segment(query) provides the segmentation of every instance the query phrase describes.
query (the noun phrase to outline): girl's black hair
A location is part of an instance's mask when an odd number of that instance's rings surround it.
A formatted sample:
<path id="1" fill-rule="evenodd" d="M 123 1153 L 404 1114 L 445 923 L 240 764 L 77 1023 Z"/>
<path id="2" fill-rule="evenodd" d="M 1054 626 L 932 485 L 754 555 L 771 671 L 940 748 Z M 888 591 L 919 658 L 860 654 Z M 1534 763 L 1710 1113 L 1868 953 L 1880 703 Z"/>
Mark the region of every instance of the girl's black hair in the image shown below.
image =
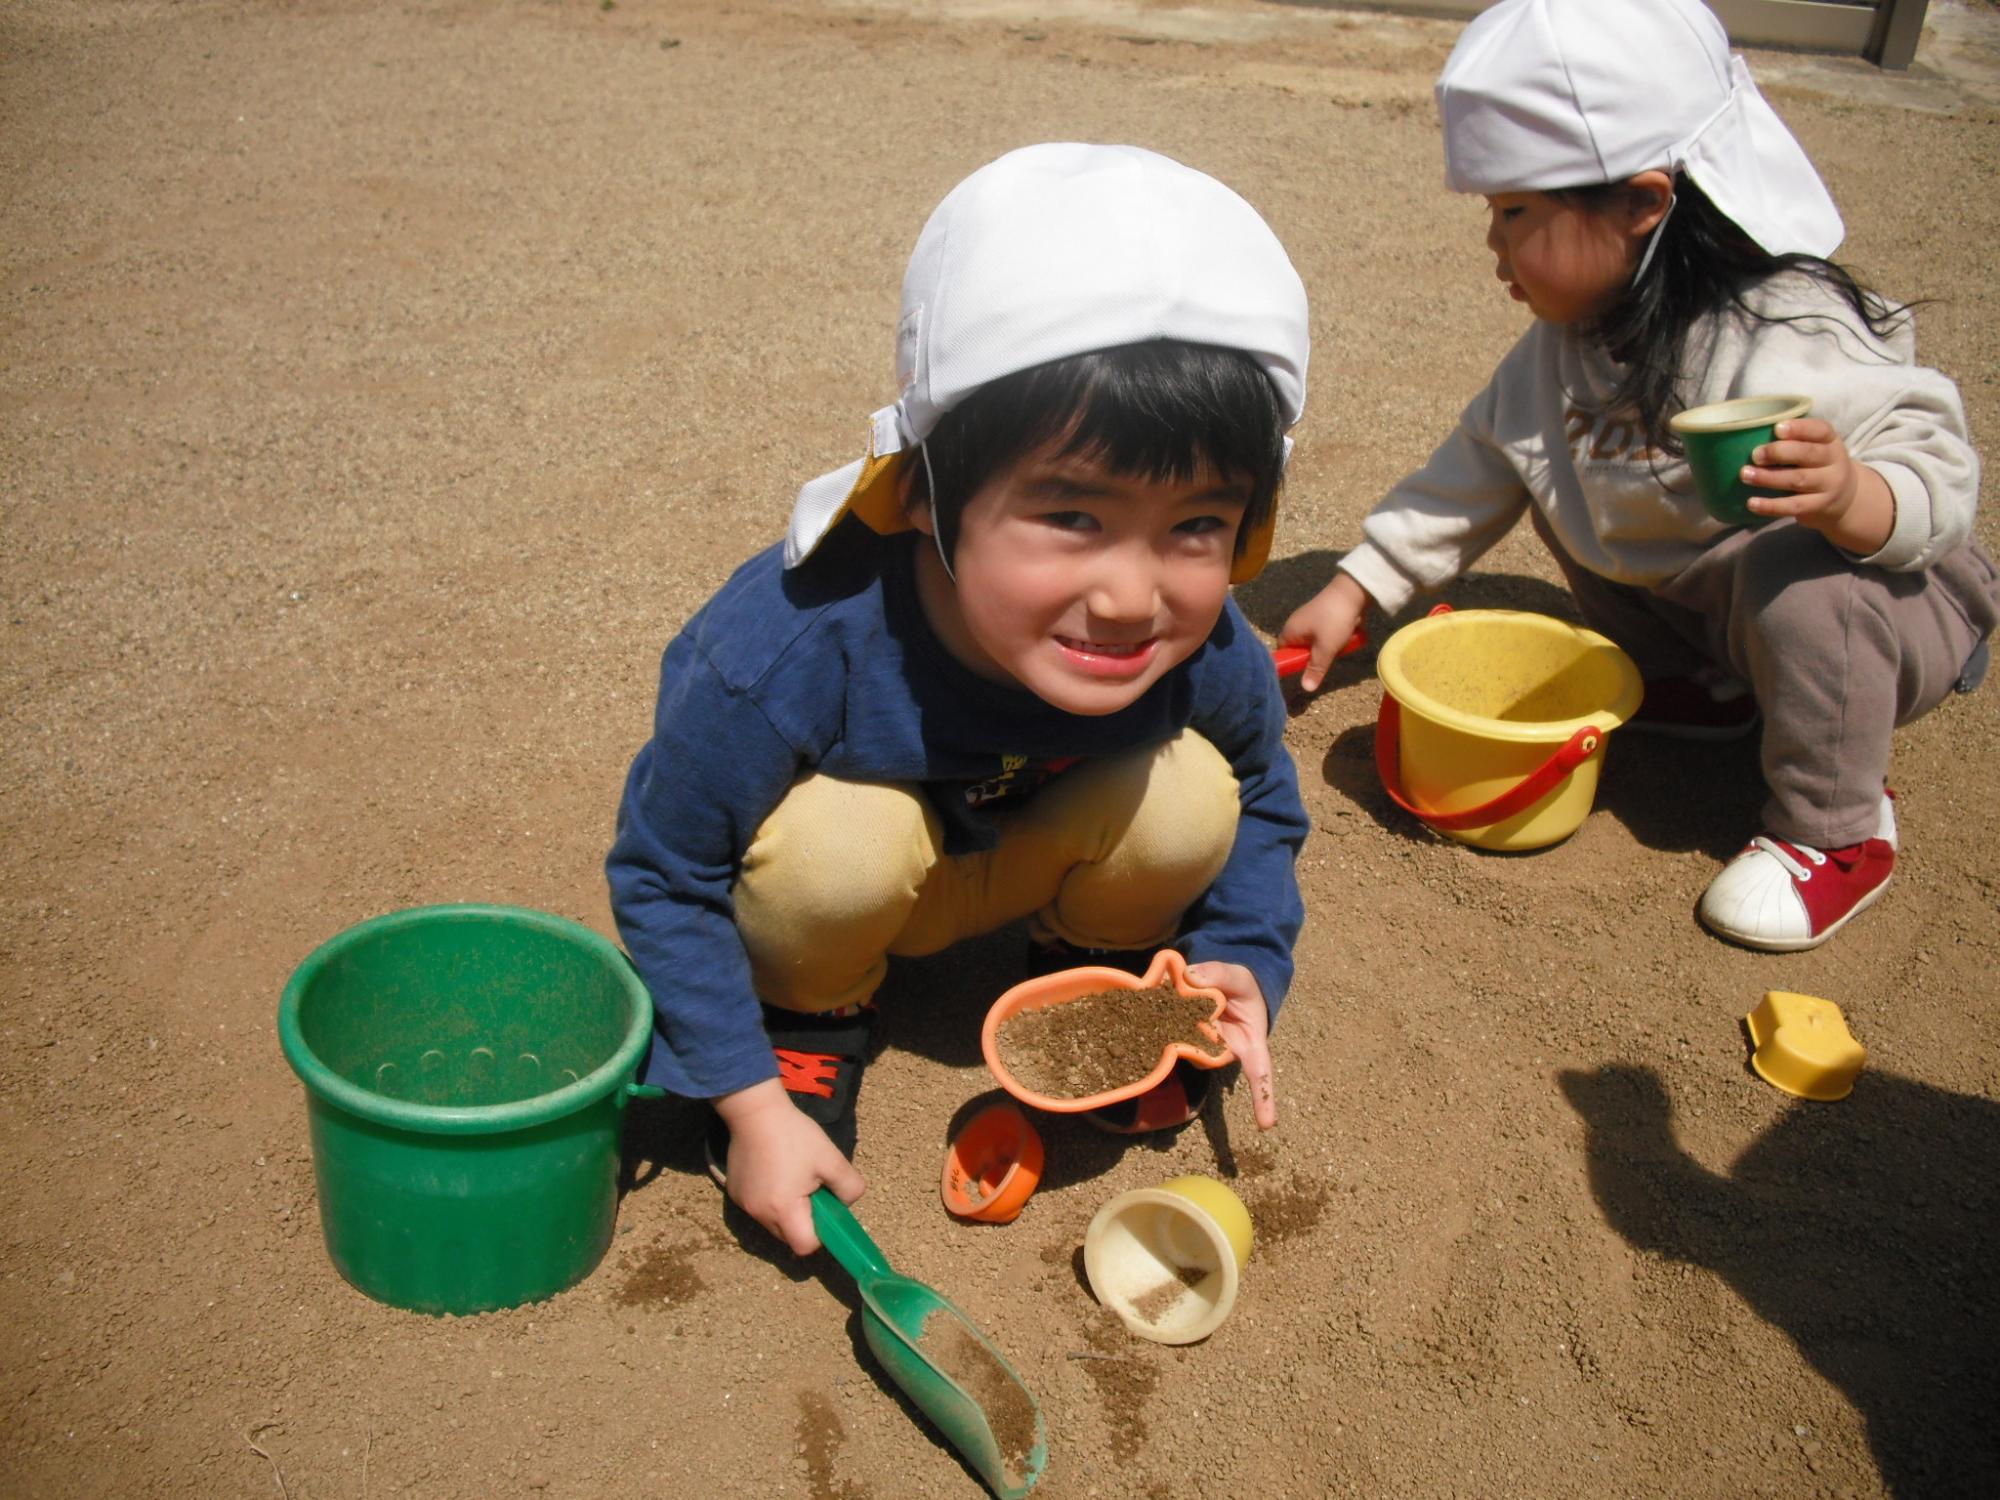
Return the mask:
<path id="1" fill-rule="evenodd" d="M 1693 181 L 1683 176 L 1675 182 L 1676 201 L 1659 235 L 1651 265 L 1587 331 L 1626 370 L 1602 405 L 1604 411 L 1634 414 L 1650 446 L 1672 457 L 1682 453 L 1680 440 L 1667 424 L 1687 403 L 1680 385 L 1691 332 L 1703 319 L 1732 307 L 1759 321 L 1798 321 L 1755 311 L 1746 299 L 1754 287 L 1783 270 L 1803 273 L 1835 291 L 1879 338 L 1893 330 L 1909 311 L 1909 304 L 1894 304 L 1860 282 L 1848 269 L 1822 257 L 1796 253 L 1772 256 L 1722 213 Z M 1550 196 L 1594 211 L 1609 207 L 1626 183 L 1553 190 Z"/>
<path id="2" fill-rule="evenodd" d="M 910 455 L 911 503 L 929 500 L 945 557 L 953 556 L 963 507 L 989 479 L 1031 452 L 1052 443 L 1060 455 L 1091 457 L 1115 473 L 1153 480 L 1188 481 L 1205 465 L 1226 481 L 1247 481 L 1250 495 L 1237 539 L 1238 551 L 1270 512 L 1282 474 L 1285 419 L 1275 388 L 1256 361 L 1244 351 L 1171 340 L 1159 340 L 1077 355 L 1005 376 L 984 386 L 943 416 L 927 439 L 928 471 L 922 454 Z"/>

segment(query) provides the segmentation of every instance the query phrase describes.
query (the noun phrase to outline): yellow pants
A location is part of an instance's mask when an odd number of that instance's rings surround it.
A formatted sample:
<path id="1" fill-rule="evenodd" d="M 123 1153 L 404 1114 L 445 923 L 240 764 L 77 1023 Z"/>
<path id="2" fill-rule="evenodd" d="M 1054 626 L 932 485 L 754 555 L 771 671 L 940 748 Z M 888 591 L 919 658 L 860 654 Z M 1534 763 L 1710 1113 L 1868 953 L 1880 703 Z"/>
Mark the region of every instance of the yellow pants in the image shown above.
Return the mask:
<path id="1" fill-rule="evenodd" d="M 1188 730 L 1164 745 L 1083 763 L 1057 777 L 1017 809 L 1000 813 L 998 847 L 965 855 L 944 856 L 942 822 L 915 785 L 845 781 L 814 773 L 800 778 L 762 825 L 746 853 L 734 892 L 736 917 L 760 998 L 775 1007 L 812 1014 L 867 1001 L 883 981 L 889 955 L 921 956 L 1030 915 L 1037 935 L 1095 948 L 1147 948 L 1170 942 L 1183 912 L 1217 878 L 1233 846 L 1239 806 L 1237 781 L 1224 757 L 1202 736 Z"/>

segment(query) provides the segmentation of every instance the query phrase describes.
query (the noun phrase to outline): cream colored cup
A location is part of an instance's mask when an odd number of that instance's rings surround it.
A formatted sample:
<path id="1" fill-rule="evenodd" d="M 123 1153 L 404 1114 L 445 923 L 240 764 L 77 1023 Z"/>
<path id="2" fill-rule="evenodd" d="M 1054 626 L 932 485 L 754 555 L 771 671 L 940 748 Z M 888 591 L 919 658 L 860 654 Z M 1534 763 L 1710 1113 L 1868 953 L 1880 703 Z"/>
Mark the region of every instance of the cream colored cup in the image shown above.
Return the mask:
<path id="1" fill-rule="evenodd" d="M 1093 1294 L 1137 1336 L 1167 1344 L 1187 1344 L 1205 1338 L 1227 1318 L 1235 1303 L 1253 1242 L 1251 1218 L 1240 1198 L 1219 1180 L 1190 1174 L 1120 1194 L 1102 1206 L 1087 1229 L 1084 1242 L 1085 1271 Z"/>

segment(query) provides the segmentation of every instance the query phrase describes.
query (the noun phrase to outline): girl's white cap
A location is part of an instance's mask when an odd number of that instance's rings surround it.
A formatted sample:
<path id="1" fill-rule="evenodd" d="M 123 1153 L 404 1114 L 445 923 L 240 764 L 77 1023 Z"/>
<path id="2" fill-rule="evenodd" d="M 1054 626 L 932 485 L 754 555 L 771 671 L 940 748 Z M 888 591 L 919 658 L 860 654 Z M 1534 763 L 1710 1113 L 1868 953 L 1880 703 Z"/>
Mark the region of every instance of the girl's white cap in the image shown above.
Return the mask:
<path id="1" fill-rule="evenodd" d="M 981 387 L 1003 376 L 1078 354 L 1164 338 L 1240 350 L 1255 359 L 1274 386 L 1287 427 L 1301 416 L 1310 346 L 1305 288 L 1275 235 L 1249 204 L 1215 178 L 1138 147 L 1053 143 L 1014 150 L 974 172 L 944 197 L 919 236 L 903 282 L 895 361 L 902 397 L 871 416 L 868 450 L 862 458 L 802 486 L 785 542 L 784 565 L 797 566 L 849 511 L 883 534 L 907 528 L 897 477 L 902 460 L 927 438 L 943 415 Z M 1271 521 L 1239 548 L 1234 581 L 1256 575 L 1269 552 Z"/>
<path id="2" fill-rule="evenodd" d="M 1502 0 L 1466 26 L 1435 87 L 1445 138 L 1447 184 L 1453 191 L 1487 194 L 1609 184 L 1652 169 L 1685 172 L 1718 208 L 1770 254 L 1830 255 L 1845 235 L 1840 215 L 1807 155 L 1755 87 L 1743 58 L 1731 55 L 1724 26 L 1702 0 Z"/>

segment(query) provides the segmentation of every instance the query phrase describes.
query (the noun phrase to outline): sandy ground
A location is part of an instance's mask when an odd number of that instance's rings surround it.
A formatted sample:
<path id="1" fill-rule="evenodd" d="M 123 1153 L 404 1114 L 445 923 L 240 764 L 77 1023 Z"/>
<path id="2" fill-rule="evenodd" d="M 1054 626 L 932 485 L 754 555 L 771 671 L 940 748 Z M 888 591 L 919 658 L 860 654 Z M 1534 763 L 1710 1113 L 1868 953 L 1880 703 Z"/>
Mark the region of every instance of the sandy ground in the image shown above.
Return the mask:
<path id="1" fill-rule="evenodd" d="M 979 1487 L 859 1352 L 854 1294 L 824 1258 L 798 1264 L 717 1200 L 680 1105 L 635 1108 L 616 1241 L 592 1277 L 542 1306 L 441 1321 L 376 1306 L 339 1281 L 323 1252 L 301 1091 L 275 1045 L 274 1010 L 287 974 L 324 937 L 389 908 L 464 898 L 548 908 L 610 931 L 599 864 L 623 767 L 647 729 L 658 649 L 738 559 L 779 533 L 796 483 L 853 455 L 864 415 L 888 396 L 897 279 L 920 220 L 951 182 L 1003 149 L 1040 138 L 1132 139 L 1214 171 L 1265 210 L 1314 295 L 1314 382 L 1277 562 L 1244 600 L 1267 629 L 1321 580 L 1377 492 L 1427 452 L 1520 326 L 1491 277 L 1476 205 L 1445 195 L 1428 89 L 1457 27 L 1276 5 L 653 3 L 11 3 L 0 5 L 0 564 L 6 623 L 0 718 L 0 1403 L 0 1492 L 27 1497 L 975 1496 Z M 1889 897 L 1826 950 L 1787 959 L 1732 950 L 1702 935 L 1691 906 L 1757 808 L 1754 759 L 1616 739 L 1596 811 L 1567 844 L 1512 858 L 1446 844 L 1394 812 L 1371 769 L 1372 654 L 1296 713 L 1290 735 L 1317 830 L 1302 862 L 1311 918 L 1277 1044 L 1281 1128 L 1259 1138 L 1239 1092 L 1179 1137 L 1121 1145 L 1048 1119 L 1049 1180 L 1011 1227 L 954 1224 L 936 1196 L 947 1122 L 988 1088 L 974 1021 L 1016 971 L 1012 936 L 897 971 L 885 997 L 896 1031 L 862 1098 L 863 1219 L 898 1265 L 947 1291 L 993 1334 L 1040 1398 L 1053 1439 L 1042 1495 L 1073 1496 L 1985 1496 L 2000 1486 L 1994 1410 L 2000 1063 L 1991 980 L 2000 936 L 2000 692 L 1955 702 L 1899 737 L 1905 856 Z M 1908 76 L 1795 57 L 1754 59 L 1848 213 L 1850 260 L 1923 310 L 1923 353 L 1962 381 L 1976 432 L 2000 433 L 2000 118 L 1994 9 L 1934 0 L 1934 29 Z M 1109 1194 L 1186 1169 L 1233 1179 L 1261 1230 L 1239 1308 L 1206 1344 L 1166 1350 L 1115 1331 L 1078 1279 L 1081 1230 Z M 1871 1055 L 1844 1104 L 1793 1103 L 1748 1072 L 1741 1016 L 1774 986 L 1836 999 Z M 1562 612 L 1550 567 L 1522 534 L 1447 597 Z"/>

